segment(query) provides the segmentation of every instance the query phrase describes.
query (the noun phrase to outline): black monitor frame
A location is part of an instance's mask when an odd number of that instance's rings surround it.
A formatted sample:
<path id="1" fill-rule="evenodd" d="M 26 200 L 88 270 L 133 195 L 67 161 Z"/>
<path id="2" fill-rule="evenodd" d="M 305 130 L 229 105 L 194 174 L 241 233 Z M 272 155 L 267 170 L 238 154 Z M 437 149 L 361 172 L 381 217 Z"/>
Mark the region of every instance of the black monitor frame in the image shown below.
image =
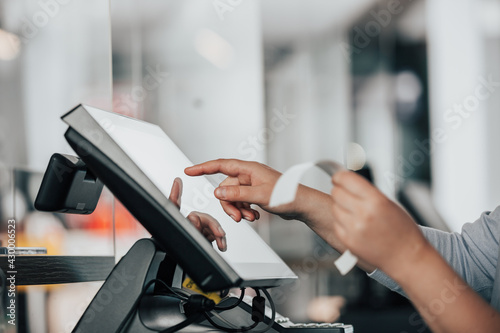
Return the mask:
<path id="1" fill-rule="evenodd" d="M 79 105 L 61 118 L 70 126 L 65 135 L 66 140 L 94 174 L 100 179 L 131 213 L 151 234 L 159 244 L 186 272 L 204 291 L 213 291 L 236 287 L 274 287 L 293 281 L 293 278 L 281 279 L 277 277 L 265 279 L 247 280 L 241 278 L 233 268 L 214 250 L 212 246 L 196 228 L 182 215 L 177 207 L 164 196 L 145 174 L 141 171 L 88 113 L 83 105 Z M 119 167 L 116 162 L 129 169 L 126 171 Z M 72 127 L 79 127 L 78 131 Z M 85 138 L 81 133 L 85 133 Z"/>

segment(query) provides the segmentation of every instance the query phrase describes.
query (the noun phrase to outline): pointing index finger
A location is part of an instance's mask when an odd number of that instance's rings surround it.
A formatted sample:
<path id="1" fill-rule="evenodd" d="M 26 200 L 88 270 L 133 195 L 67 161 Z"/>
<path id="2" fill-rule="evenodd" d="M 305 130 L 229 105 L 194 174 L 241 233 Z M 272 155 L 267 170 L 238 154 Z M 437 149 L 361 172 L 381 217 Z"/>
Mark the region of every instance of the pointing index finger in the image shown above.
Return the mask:
<path id="1" fill-rule="evenodd" d="M 185 169 L 185 173 L 190 176 L 195 176 L 206 175 L 211 174 L 222 173 L 228 176 L 237 177 L 241 174 L 248 174 L 250 171 L 247 164 L 248 162 L 231 159 L 219 159 L 205 162 Z"/>

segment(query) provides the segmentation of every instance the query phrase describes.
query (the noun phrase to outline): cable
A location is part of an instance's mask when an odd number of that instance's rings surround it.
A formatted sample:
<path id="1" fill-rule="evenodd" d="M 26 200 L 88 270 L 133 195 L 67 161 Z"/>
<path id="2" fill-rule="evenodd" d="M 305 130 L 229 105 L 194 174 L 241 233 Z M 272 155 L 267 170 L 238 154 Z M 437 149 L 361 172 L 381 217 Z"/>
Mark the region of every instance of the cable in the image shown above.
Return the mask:
<path id="1" fill-rule="evenodd" d="M 226 332 L 233 333 L 246 332 L 251 330 L 258 326 L 261 321 L 259 320 L 255 320 L 254 313 L 255 309 L 253 304 L 252 309 L 252 319 L 254 319 L 254 323 L 249 326 L 238 328 L 231 328 L 222 326 L 214 322 L 208 313 L 205 312 L 205 317 L 210 324 L 214 327 L 218 329 Z M 254 288 L 257 294 L 257 297 L 260 297 L 259 289 L 264 293 L 270 305 L 272 312 L 271 318 L 267 326 L 261 330 L 256 331 L 253 333 L 262 333 L 266 332 L 271 328 L 275 321 L 276 313 L 275 305 L 269 293 L 266 289 Z"/>
<path id="2" fill-rule="evenodd" d="M 185 320 L 171 327 L 161 331 L 161 333 L 171 333 L 176 332 L 181 329 L 186 327 L 200 319 L 203 315 L 205 313 L 214 309 L 215 305 L 214 301 L 202 295 L 198 294 L 195 294 L 190 296 L 183 306 L 185 314 L 188 317 Z"/>
<path id="3" fill-rule="evenodd" d="M 188 299 L 187 297 L 177 293 L 176 291 L 169 286 L 163 281 L 159 279 L 152 279 L 145 285 L 131 308 L 122 322 L 118 328 L 116 332 L 122 332 L 124 328 L 128 325 L 133 316 L 138 309 L 138 306 L 140 302 L 149 288 L 155 283 L 159 282 L 160 283 L 173 293 L 173 295 L 182 300 L 187 301 Z"/>
<path id="4" fill-rule="evenodd" d="M 245 288 L 241 288 L 241 293 L 239 298 L 236 302 L 231 305 L 224 307 L 220 306 L 216 306 L 215 309 L 218 310 L 224 311 L 232 309 L 236 307 L 242 302 L 245 295 Z"/>
<path id="5" fill-rule="evenodd" d="M 255 331 L 254 333 L 262 333 L 266 332 L 271 328 L 275 321 L 276 315 L 276 310 L 274 302 L 268 291 L 265 289 L 261 289 L 262 291 L 265 295 L 270 305 L 271 309 L 271 318 L 266 328 L 263 329 L 259 331 Z"/>
<path id="6" fill-rule="evenodd" d="M 125 327 L 129 324 L 129 322 L 133 316 L 133 315 L 137 309 L 137 306 L 142 298 L 145 292 L 154 282 L 154 280 L 150 280 L 144 287 L 139 296 L 134 303 L 127 314 L 125 318 L 121 323 L 116 332 L 122 332 Z"/>
<path id="7" fill-rule="evenodd" d="M 190 295 L 184 295 L 175 290 L 170 286 L 166 284 L 163 280 L 159 279 L 155 279 L 151 281 L 158 282 L 161 284 L 174 295 L 178 298 L 182 300 L 188 300 L 189 296 Z"/>
<path id="8" fill-rule="evenodd" d="M 150 287 L 155 283 L 159 283 L 172 293 L 173 296 L 185 302 L 184 309 L 193 314 L 183 321 L 171 327 L 161 331 L 160 333 L 172 333 L 182 329 L 197 321 L 204 315 L 207 320 L 213 327 L 223 331 L 233 333 L 246 332 L 252 330 L 265 320 L 265 299 L 260 296 L 260 290 L 264 293 L 270 305 L 272 311 L 272 315 L 267 326 L 263 329 L 254 333 L 263 333 L 268 331 L 272 326 L 274 322 L 276 314 L 275 306 L 270 295 L 267 290 L 259 288 L 254 288 L 257 294 L 252 303 L 252 318 L 254 322 L 251 326 L 236 328 L 225 327 L 220 325 L 213 321 L 208 313 L 215 309 L 225 311 L 232 309 L 238 306 L 243 300 L 245 292 L 245 288 L 241 288 L 241 293 L 239 298 L 234 304 L 224 307 L 217 307 L 213 301 L 200 294 L 196 294 L 188 296 L 180 294 L 160 279 L 152 279 L 144 287 L 128 313 L 125 320 L 120 325 L 117 332 L 122 332 L 125 327 L 130 324 L 130 322 L 138 308 L 140 302 Z"/>

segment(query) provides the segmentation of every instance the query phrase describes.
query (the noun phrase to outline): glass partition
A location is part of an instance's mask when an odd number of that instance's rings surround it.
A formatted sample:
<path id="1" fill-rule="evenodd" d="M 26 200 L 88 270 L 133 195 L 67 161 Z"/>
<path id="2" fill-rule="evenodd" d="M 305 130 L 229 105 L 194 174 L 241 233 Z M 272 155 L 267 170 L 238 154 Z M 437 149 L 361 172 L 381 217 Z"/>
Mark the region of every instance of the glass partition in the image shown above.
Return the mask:
<path id="1" fill-rule="evenodd" d="M 119 0 L 111 2 L 113 61 L 113 111 L 148 121 L 159 125 L 193 163 L 224 157 L 264 161 L 266 148 L 262 141 L 253 147 L 254 138 L 267 135 L 263 99 L 263 66 L 259 1 L 242 2 L 226 11 L 215 6 L 213 2 L 192 0 L 144 1 Z M 116 225 L 117 257 L 121 256 L 143 233 Z"/>
<path id="2" fill-rule="evenodd" d="M 71 2 L 5 1 L 0 1 L 0 120 L 0 159 L 4 172 L 1 186 L 2 200 L 2 225 L 5 230 L 6 218 L 15 218 L 17 225 L 17 246 L 29 246 L 46 247 L 49 254 L 98 255 L 113 255 L 112 236 L 112 201 L 105 190 L 99 207 L 94 214 L 87 216 L 48 214 L 34 211 L 33 203 L 44 171 L 52 154 L 56 152 L 74 154 L 63 137 L 66 126 L 60 119 L 61 115 L 81 102 L 111 110 L 111 73 L 110 48 L 109 5 L 102 1 Z M 3 233 L 0 238 L 3 242 L 8 241 Z"/>
<path id="3" fill-rule="evenodd" d="M 3 269 L 8 262 L 12 271 L 16 271 L 16 284 L 47 284 L 54 278 L 69 282 L 103 279 L 114 263 L 113 210 L 114 200 L 108 190 L 103 191 L 99 205 L 92 215 L 51 214 L 36 211 L 33 204 L 50 157 L 55 152 L 75 155 L 63 137 L 66 127 L 59 117 L 81 102 L 111 110 L 111 58 L 109 2 L 100 0 L 74 1 L 0 0 L 0 236 L 1 246 L 6 247 L 12 242 L 17 247 L 35 248 L 38 256 L 17 254 L 14 262 L 7 261 L 7 256 L 0 256 Z M 101 282 L 45 286 L 18 286 L 14 296 L 15 310 L 9 310 L 2 302 L 0 328 L 1 332 L 70 332 Z M 88 279 L 93 270 L 102 277 Z M 15 225 L 15 236 L 8 231 L 13 229 Z M 23 268 L 34 270 L 33 275 Z M 11 300 L 6 297 L 3 302 Z"/>

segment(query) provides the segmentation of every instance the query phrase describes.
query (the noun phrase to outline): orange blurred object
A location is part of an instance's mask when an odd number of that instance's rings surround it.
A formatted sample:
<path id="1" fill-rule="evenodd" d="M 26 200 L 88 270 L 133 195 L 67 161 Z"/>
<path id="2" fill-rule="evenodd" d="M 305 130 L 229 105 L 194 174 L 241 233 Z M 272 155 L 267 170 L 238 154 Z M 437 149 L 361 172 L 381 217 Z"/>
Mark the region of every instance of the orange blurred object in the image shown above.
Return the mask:
<path id="1" fill-rule="evenodd" d="M 109 190 L 104 189 L 95 211 L 89 215 L 67 215 L 68 224 L 73 228 L 78 228 L 92 231 L 99 234 L 108 233 L 113 227 L 113 205 L 114 207 L 115 231 L 122 233 L 133 233 L 143 229 L 137 221 L 121 203 L 113 197 Z"/>

